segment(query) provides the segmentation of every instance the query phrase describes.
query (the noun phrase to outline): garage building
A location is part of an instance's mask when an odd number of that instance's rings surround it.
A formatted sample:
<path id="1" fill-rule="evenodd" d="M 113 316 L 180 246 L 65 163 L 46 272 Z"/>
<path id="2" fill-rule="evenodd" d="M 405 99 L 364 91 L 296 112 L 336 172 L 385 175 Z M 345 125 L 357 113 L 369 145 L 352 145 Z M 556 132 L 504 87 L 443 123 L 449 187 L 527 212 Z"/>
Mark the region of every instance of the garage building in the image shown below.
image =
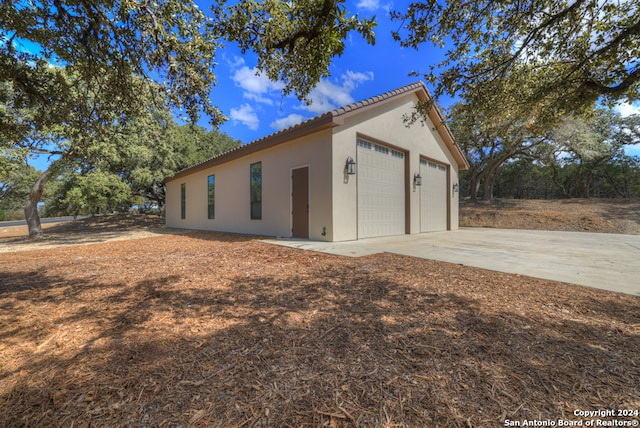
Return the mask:
<path id="1" fill-rule="evenodd" d="M 339 108 L 187 168 L 166 180 L 166 223 L 169 227 L 300 238 L 327 241 L 343 241 L 382 236 L 458 229 L 458 173 L 468 165 L 422 81 L 371 98 Z M 406 118 L 410 116 L 419 102 L 430 104 L 424 121 L 407 125 Z"/>

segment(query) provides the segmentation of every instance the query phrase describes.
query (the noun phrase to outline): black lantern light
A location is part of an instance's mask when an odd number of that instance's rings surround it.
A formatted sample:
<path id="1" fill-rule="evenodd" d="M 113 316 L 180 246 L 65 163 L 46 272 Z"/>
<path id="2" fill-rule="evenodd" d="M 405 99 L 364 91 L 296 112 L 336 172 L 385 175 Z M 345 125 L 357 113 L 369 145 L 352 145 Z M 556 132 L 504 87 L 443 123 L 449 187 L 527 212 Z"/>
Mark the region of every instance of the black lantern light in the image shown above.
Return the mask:
<path id="1" fill-rule="evenodd" d="M 348 175 L 355 175 L 356 173 L 356 162 L 350 157 L 348 157 L 346 161 L 346 171 Z"/>
<path id="2" fill-rule="evenodd" d="M 419 173 L 415 173 L 414 176 L 414 186 L 421 186 L 422 184 L 422 178 L 420 174 Z"/>

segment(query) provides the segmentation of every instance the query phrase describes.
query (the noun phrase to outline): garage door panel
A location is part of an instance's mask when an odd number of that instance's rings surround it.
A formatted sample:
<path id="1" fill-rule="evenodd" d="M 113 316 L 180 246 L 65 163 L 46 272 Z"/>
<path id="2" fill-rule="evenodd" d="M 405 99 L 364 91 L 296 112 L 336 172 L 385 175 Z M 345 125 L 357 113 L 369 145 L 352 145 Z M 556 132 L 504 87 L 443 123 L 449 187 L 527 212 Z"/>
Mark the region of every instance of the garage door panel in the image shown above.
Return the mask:
<path id="1" fill-rule="evenodd" d="M 447 216 L 448 212 L 447 201 L 447 174 L 446 167 L 426 160 L 420 160 L 420 174 L 422 177 L 422 185 L 420 190 L 421 210 L 421 232 L 443 231 L 447 229 Z"/>
<path id="2" fill-rule="evenodd" d="M 358 238 L 403 234 L 405 230 L 405 225 L 404 158 L 399 156 L 399 152 L 393 153 L 390 148 L 370 143 L 359 142 L 357 151 L 358 161 Z"/>

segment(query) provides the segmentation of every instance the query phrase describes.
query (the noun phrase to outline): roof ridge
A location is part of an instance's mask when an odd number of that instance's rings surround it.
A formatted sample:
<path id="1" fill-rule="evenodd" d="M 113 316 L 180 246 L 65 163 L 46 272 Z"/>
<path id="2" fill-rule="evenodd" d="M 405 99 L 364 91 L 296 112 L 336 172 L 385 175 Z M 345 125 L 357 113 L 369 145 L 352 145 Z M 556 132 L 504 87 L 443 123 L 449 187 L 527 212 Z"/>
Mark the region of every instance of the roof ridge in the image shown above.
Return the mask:
<path id="1" fill-rule="evenodd" d="M 331 110 L 320 115 L 315 116 L 291 126 L 251 141 L 245 144 L 189 166 L 175 173 L 174 176 L 164 180 L 169 180 L 189 170 L 195 169 L 218 158 L 225 156 L 229 156 L 235 152 L 242 150 L 251 150 L 250 148 L 277 137 L 305 127 L 310 125 L 314 122 L 321 122 L 325 119 L 334 118 L 380 102 L 386 100 L 395 96 L 404 94 L 421 88 L 428 92 L 425 85 L 421 80 L 413 83 L 353 103 Z"/>
<path id="2" fill-rule="evenodd" d="M 341 115 L 349 111 L 357 110 L 359 108 L 382 101 L 396 95 L 403 94 L 419 88 L 424 88 L 426 91 L 426 87 L 422 81 L 418 81 L 396 89 L 343 106 L 337 108 L 295 124 L 283 129 L 251 141 L 241 146 L 242 147 L 254 144 L 266 139 L 275 137 L 280 134 L 288 132 L 296 128 L 330 114 L 334 117 Z M 230 150 L 237 150 L 238 148 Z"/>
<path id="3" fill-rule="evenodd" d="M 423 88 L 426 90 L 426 87 L 422 81 L 417 81 L 399 88 L 394 89 L 350 104 L 342 106 L 330 111 L 331 114 L 335 117 L 358 109 L 385 100 L 394 96 L 410 92 L 416 89 Z"/>

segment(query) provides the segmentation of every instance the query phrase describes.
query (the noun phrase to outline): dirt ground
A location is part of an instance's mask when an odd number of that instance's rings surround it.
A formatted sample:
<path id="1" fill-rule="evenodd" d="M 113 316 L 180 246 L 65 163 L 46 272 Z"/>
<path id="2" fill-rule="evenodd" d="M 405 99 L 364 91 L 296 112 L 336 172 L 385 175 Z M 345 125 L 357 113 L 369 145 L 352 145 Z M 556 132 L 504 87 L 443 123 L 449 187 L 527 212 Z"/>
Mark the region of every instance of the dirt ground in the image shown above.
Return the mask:
<path id="1" fill-rule="evenodd" d="M 57 248 L 63 246 L 96 243 L 102 243 L 123 240 L 136 239 L 161 235 L 165 233 L 179 234 L 181 230 L 169 230 L 165 227 L 163 218 L 159 216 L 147 215 L 119 215 L 115 216 L 98 216 L 81 219 L 71 222 L 43 224 L 44 236 L 40 239 L 29 239 L 27 226 L 2 227 L 0 222 L 0 253 L 5 252 L 28 251 L 32 250 Z"/>
<path id="2" fill-rule="evenodd" d="M 94 218 L 94 233 L 86 234 L 81 223 L 52 227 L 49 239 L 56 247 L 0 252 L 0 426 L 295 427 L 423 427 L 504 427 L 508 421 L 580 421 L 595 420 L 632 422 L 640 409 L 640 297 L 439 262 L 386 254 L 351 259 L 268 245 L 253 237 L 202 232 L 174 233 L 148 218 L 146 225 L 136 226 L 138 219 L 119 220 Z M 619 410 L 630 410 L 632 416 L 577 417 L 573 411 Z M 1 241 L 13 248 L 33 244 L 9 230 Z M 153 232 L 153 236 L 108 241 L 119 234 Z M 76 229 L 79 246 L 63 240 L 65 228 Z"/>
<path id="3" fill-rule="evenodd" d="M 503 200 L 487 202 L 462 201 L 460 205 L 460 226 L 467 227 L 491 227 L 495 228 L 594 232 L 627 234 L 640 235 L 640 199 L 569 199 L 567 200 Z"/>

